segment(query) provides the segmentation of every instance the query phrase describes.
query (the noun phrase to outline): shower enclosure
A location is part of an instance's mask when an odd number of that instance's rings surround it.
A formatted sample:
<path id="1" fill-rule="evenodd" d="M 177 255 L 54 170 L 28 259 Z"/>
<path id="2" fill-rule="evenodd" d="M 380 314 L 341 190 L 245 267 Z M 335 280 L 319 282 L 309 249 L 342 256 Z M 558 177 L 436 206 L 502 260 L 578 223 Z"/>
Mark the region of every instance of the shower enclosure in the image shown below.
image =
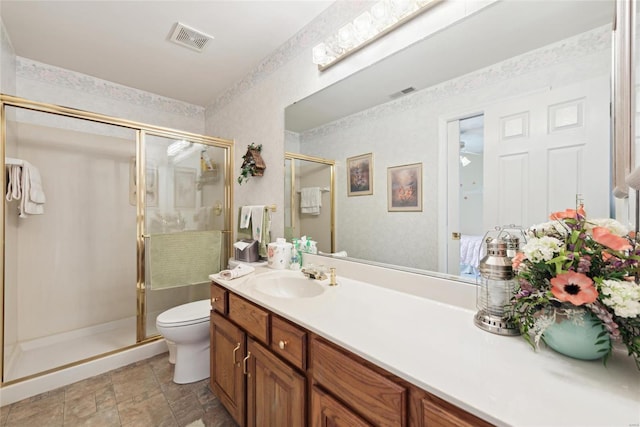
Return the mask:
<path id="1" fill-rule="evenodd" d="M 284 160 L 285 164 L 285 183 L 284 187 L 285 199 L 289 202 L 285 209 L 285 238 L 289 240 L 306 236 L 315 240 L 319 251 L 326 253 L 335 253 L 335 184 L 334 180 L 335 168 L 335 162 L 331 160 L 289 152 L 285 152 Z M 306 188 L 316 187 L 320 189 L 320 195 L 322 206 L 318 214 L 301 213 L 301 189 Z"/>
<path id="2" fill-rule="evenodd" d="M 231 162 L 234 144 L 230 141 L 152 126 L 62 107 L 1 95 L 2 154 L 5 164 L 4 188 L 16 185 L 16 166 L 22 174 L 29 168 L 33 182 L 34 170 L 40 174 L 44 198 L 40 212 L 26 207 L 24 200 L 33 193 L 26 191 L 18 197 L 6 196 L 2 221 L 4 234 L 2 299 L 2 385 L 10 384 L 126 349 L 158 338 L 155 323 L 156 316 L 170 307 L 208 297 L 208 282 L 186 280 L 177 286 L 153 289 L 149 288 L 148 242 L 149 236 L 208 231 L 220 234 L 211 273 L 220 271 L 220 261 L 228 257 L 230 242 Z M 19 179 L 24 192 L 27 181 Z"/>

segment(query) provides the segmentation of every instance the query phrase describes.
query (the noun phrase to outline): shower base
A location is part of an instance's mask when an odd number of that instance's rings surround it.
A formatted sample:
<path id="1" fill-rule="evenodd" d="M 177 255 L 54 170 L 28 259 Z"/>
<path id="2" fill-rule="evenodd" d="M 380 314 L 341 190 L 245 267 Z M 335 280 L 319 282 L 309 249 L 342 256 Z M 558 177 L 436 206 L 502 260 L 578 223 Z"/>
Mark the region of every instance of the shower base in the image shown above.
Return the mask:
<path id="1" fill-rule="evenodd" d="M 7 356 L 7 364 L 5 365 L 4 380 L 6 382 L 33 375 L 135 344 L 136 340 L 136 317 L 128 318 L 73 331 L 19 343 L 15 345 Z"/>

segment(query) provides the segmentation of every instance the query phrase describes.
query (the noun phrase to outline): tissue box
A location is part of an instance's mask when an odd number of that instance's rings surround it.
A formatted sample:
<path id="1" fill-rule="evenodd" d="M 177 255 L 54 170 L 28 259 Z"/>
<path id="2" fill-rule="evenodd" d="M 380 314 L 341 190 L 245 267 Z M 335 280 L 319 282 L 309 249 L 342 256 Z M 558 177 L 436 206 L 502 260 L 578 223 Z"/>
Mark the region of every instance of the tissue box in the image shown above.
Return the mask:
<path id="1" fill-rule="evenodd" d="M 258 241 L 250 239 L 242 239 L 241 242 L 250 244 L 243 250 L 237 249 L 239 248 L 234 248 L 234 257 L 237 261 L 248 262 L 255 262 L 259 260 Z"/>

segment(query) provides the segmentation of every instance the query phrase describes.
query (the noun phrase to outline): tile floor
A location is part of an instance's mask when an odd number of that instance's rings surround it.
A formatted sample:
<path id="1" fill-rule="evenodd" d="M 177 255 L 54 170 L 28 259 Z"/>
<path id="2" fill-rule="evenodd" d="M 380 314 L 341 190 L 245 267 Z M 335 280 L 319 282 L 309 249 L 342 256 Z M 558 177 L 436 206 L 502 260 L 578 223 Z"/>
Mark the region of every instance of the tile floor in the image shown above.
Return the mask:
<path id="1" fill-rule="evenodd" d="M 173 426 L 208 427 L 236 427 L 235 423 L 209 388 L 208 379 L 191 384 L 179 385 L 172 382 L 173 366 L 168 361 L 168 352 L 58 389 L 56 389 L 0 408 L 0 427 L 106 426 L 165 427 Z"/>

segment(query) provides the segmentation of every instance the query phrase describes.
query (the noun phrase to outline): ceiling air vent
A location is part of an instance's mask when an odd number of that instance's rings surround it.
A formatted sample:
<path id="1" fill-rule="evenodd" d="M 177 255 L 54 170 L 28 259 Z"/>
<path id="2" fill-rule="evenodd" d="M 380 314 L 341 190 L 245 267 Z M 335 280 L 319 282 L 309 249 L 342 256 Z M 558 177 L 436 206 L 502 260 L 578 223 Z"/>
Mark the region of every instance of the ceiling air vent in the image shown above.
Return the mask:
<path id="1" fill-rule="evenodd" d="M 204 49 L 214 37 L 201 32 L 194 29 L 179 22 L 177 22 L 170 38 L 172 42 L 199 52 L 202 52 Z"/>
<path id="2" fill-rule="evenodd" d="M 397 98 L 412 92 L 416 90 L 414 87 L 408 87 L 398 92 L 389 95 L 390 98 L 393 99 Z"/>

